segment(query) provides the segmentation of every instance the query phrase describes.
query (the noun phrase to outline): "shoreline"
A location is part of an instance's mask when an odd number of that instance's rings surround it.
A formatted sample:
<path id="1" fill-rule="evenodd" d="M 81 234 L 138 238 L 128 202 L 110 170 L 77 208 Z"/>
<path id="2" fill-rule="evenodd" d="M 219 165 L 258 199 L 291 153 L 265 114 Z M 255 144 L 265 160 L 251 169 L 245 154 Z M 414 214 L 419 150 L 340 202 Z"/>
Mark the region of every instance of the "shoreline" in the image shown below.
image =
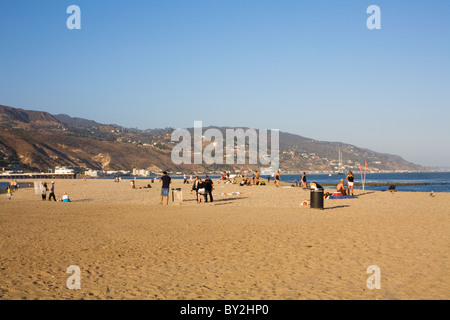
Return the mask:
<path id="1" fill-rule="evenodd" d="M 364 186 L 388 186 L 392 185 L 397 186 L 416 186 L 439 185 L 450 185 L 450 182 L 435 182 L 437 183 L 429 182 L 412 183 L 402 182 L 366 182 Z M 27 188 L 34 188 L 34 181 L 24 181 L 18 180 L 19 186 L 19 190 Z M 311 190 L 308 188 L 303 188 L 299 186 L 295 186 L 295 182 L 285 181 L 280 180 L 280 184 L 286 187 L 291 187 L 306 190 Z M 155 184 L 159 183 L 157 178 L 140 177 L 135 180 L 141 182 L 148 179 L 148 184 Z M 330 189 L 335 190 L 329 187 L 336 187 L 336 183 L 318 183 L 325 189 Z M 95 178 L 91 177 L 86 180 L 93 181 L 97 180 L 100 181 L 107 181 L 115 179 L 113 178 Z M 429 191 L 405 191 L 394 189 L 395 192 L 429 193 Z M 363 186 L 360 182 L 355 182 L 354 185 L 356 187 L 361 187 Z M 133 180 L 132 176 L 130 179 L 126 178 L 121 182 L 127 182 Z M 450 191 L 433 191 L 436 193 L 450 193 Z M 0 188 L 0 194 L 6 193 L 5 188 Z M 391 190 L 364 190 L 367 191 L 377 191 L 382 192 L 389 191 Z M 170 176 L 176 180 L 182 180 L 183 177 L 179 178 Z M 78 181 L 83 180 L 81 177 L 76 179 L 69 179 Z M 216 178 L 213 178 L 214 181 L 227 181 L 225 180 L 220 180 Z M 237 183 L 235 184 L 230 184 L 238 187 L 242 187 Z M 261 178 L 259 179 L 267 182 L 267 178 Z M 45 181 L 45 179 L 37 179 L 37 181 Z M 0 180 L 0 183 L 9 183 L 6 181 L 4 182 Z M 269 183 L 272 184 L 273 182 L 272 178 Z M 53 179 L 54 181 L 58 181 L 58 179 Z M 68 179 L 63 179 L 60 181 L 64 181 Z M 250 186 L 243 186 L 246 187 L 252 187 Z"/>

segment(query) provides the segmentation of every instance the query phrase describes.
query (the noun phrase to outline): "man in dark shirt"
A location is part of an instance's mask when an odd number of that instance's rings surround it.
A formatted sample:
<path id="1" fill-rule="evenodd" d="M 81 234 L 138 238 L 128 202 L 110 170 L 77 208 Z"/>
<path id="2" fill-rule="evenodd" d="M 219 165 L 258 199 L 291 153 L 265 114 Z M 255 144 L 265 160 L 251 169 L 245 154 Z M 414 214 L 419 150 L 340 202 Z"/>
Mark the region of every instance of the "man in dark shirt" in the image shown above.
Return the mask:
<path id="1" fill-rule="evenodd" d="M 49 196 L 48 201 L 51 201 L 52 197 L 55 202 L 56 200 L 55 194 L 55 190 L 54 187 L 55 183 L 53 180 L 49 189 Z"/>
<path id="2" fill-rule="evenodd" d="M 162 182 L 161 195 L 161 200 L 160 204 L 163 204 L 163 200 L 165 196 L 166 198 L 166 205 L 168 205 L 169 199 L 169 189 L 171 181 L 171 178 L 168 176 L 166 171 L 164 171 L 162 177 L 160 178 L 160 182 Z"/>
<path id="3" fill-rule="evenodd" d="M 210 202 L 213 202 L 212 189 L 213 191 L 213 183 L 209 176 L 206 176 L 205 179 L 205 192 L 206 190 L 205 197 L 205 202 L 208 202 L 208 196 L 209 194 Z"/>

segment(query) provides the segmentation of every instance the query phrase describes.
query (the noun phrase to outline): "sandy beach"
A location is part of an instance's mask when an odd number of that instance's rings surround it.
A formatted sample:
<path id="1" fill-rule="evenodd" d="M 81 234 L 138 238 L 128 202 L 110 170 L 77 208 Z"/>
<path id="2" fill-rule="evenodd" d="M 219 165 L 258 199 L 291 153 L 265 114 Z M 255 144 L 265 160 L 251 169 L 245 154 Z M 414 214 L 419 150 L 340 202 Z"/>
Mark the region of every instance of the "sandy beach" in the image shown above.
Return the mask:
<path id="1" fill-rule="evenodd" d="M 303 200 L 309 200 L 310 192 L 301 188 L 277 187 L 273 185 L 242 187 L 215 183 L 214 203 L 198 204 L 190 192 L 191 185 L 183 185 L 182 180 L 173 180 L 172 188 L 182 188 L 184 199 L 182 203 L 159 204 L 160 184 L 155 181 L 150 189 L 138 189 L 151 181 L 137 179 L 137 189 L 131 189 L 129 180 L 116 183 L 111 180 L 56 180 L 55 189 L 57 198 L 67 191 L 73 203 L 42 201 L 32 188 L 18 190 L 9 201 L 4 193 L 0 199 L 0 299 L 156 299 L 211 300 L 234 299 L 290 300 L 317 299 L 450 299 L 449 222 L 450 193 L 437 193 L 433 198 L 427 193 L 355 191 L 359 199 L 325 200 L 324 211 L 300 205 Z M 81 290 L 67 289 L 68 266 L 79 266 L 81 273 Z M 381 270 L 381 289 L 368 289 L 366 281 L 371 276 L 366 269 L 374 264 Z M 226 196 L 221 193 L 237 192 L 249 193 L 241 196 Z"/>

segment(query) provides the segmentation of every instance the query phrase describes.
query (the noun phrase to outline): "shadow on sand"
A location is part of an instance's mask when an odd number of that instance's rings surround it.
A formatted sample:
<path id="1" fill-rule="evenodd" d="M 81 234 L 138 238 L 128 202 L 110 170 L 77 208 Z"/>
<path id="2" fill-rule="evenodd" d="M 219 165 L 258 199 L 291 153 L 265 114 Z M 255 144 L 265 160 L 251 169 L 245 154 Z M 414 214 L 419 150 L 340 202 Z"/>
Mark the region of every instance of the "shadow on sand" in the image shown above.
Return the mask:
<path id="1" fill-rule="evenodd" d="M 228 198 L 218 199 L 214 199 L 214 200 L 212 203 L 212 204 L 217 205 L 224 205 L 229 203 L 235 200 L 245 199 L 249 197 L 230 197 Z M 196 199 L 186 199 L 182 201 L 185 202 L 197 202 Z M 209 200 L 207 203 L 211 203 Z"/>
<path id="2" fill-rule="evenodd" d="M 362 194 L 357 194 L 358 197 L 371 194 L 376 193 L 373 191 L 367 191 L 369 192 L 360 193 Z"/>
<path id="3" fill-rule="evenodd" d="M 324 210 L 334 209 L 343 208 L 350 207 L 350 205 L 338 205 L 340 206 L 326 207 L 325 206 Z"/>

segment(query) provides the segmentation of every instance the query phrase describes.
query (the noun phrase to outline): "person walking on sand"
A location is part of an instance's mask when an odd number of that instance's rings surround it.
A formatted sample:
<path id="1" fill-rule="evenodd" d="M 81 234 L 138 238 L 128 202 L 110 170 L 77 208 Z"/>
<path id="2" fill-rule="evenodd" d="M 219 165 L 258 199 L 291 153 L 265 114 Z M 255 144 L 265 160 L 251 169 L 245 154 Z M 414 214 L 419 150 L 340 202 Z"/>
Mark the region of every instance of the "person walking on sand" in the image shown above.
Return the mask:
<path id="1" fill-rule="evenodd" d="M 302 186 L 303 188 L 307 188 L 306 172 L 303 172 L 302 179 L 301 178 Z"/>
<path id="2" fill-rule="evenodd" d="M 168 205 L 169 199 L 169 191 L 171 180 L 172 179 L 168 176 L 166 171 L 164 171 L 162 176 L 159 181 L 162 182 L 161 195 L 161 200 L 160 204 L 163 204 L 164 196 L 166 199 L 166 205 Z"/>
<path id="3" fill-rule="evenodd" d="M 347 194 L 350 195 L 350 191 L 352 196 L 354 195 L 353 192 L 354 180 L 354 176 L 352 172 L 353 171 L 349 171 L 347 177 L 346 175 L 346 179 L 348 183 L 348 190 Z"/>
<path id="4" fill-rule="evenodd" d="M 9 200 L 11 200 L 12 192 L 10 185 L 8 185 L 7 188 L 7 196 Z"/>
<path id="5" fill-rule="evenodd" d="M 277 188 L 279 185 L 280 180 L 280 176 L 279 169 L 275 175 L 275 182 Z"/>
<path id="6" fill-rule="evenodd" d="M 49 194 L 48 201 L 51 201 L 52 197 L 56 203 L 55 190 L 55 186 L 54 188 L 55 183 L 53 180 L 49 189 Z"/>

